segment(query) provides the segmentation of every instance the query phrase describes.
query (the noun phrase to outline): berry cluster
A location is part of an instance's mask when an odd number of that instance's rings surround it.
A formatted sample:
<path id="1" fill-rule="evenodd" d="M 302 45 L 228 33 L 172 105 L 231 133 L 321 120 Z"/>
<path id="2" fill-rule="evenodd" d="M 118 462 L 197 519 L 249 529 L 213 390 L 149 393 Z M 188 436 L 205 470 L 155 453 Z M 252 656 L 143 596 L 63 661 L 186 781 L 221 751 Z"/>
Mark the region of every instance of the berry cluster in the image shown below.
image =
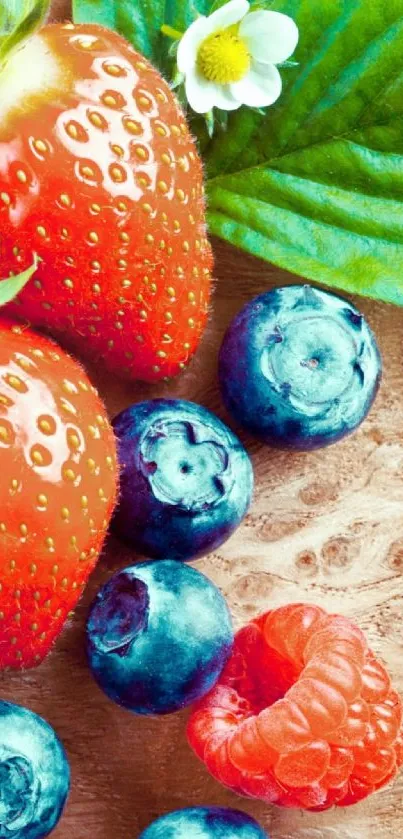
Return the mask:
<path id="1" fill-rule="evenodd" d="M 253 468 L 247 453 L 234 433 L 207 409 L 184 400 L 152 399 L 127 408 L 110 425 L 104 406 L 80 365 L 47 338 L 34 334 L 24 321 L 62 335 L 68 344 L 131 379 L 164 380 L 186 367 L 199 342 L 207 319 L 211 287 L 212 252 L 206 234 L 202 163 L 175 95 L 156 70 L 117 34 L 94 24 L 32 27 L 46 9 L 46 0 L 39 0 L 9 38 L 0 41 L 0 268 L 8 280 L 1 285 L 0 305 L 10 304 L 0 322 L 0 565 L 0 670 L 39 665 L 74 607 L 101 550 L 114 511 L 114 531 L 136 551 L 155 559 L 121 570 L 98 592 L 87 621 L 88 663 L 98 684 L 112 700 L 137 714 L 168 714 L 196 702 L 188 724 L 188 741 L 214 777 L 235 792 L 278 805 L 318 811 L 357 802 L 390 782 L 403 762 L 402 702 L 361 631 L 349 620 L 313 605 L 293 604 L 267 612 L 234 635 L 226 601 L 211 580 L 182 562 L 216 549 L 231 535 L 248 511 L 253 488 Z M 229 327 L 220 351 L 219 376 L 223 401 L 237 422 L 269 445 L 308 450 L 333 443 L 354 430 L 370 410 L 381 376 L 381 360 L 376 341 L 360 312 L 339 296 L 301 285 L 275 289 L 249 302 Z M 70 772 L 64 750 L 52 729 L 31 711 L 0 701 L 0 837 L 42 839 L 57 824 L 68 793 Z M 146 828 L 142 839 L 266 839 L 256 820 L 238 811 L 199 806 L 168 814 Z"/>

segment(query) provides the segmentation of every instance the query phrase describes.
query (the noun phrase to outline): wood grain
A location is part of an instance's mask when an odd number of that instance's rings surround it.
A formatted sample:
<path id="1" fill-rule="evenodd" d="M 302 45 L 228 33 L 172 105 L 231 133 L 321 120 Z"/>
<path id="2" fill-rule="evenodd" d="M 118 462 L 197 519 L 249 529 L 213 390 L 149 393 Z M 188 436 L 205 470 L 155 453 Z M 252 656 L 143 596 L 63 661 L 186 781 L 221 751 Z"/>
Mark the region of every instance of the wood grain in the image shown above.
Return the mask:
<path id="1" fill-rule="evenodd" d="M 373 413 L 354 436 L 332 448 L 305 455 L 272 451 L 241 435 L 252 456 L 256 474 L 256 492 L 251 512 L 238 532 L 220 550 L 195 564 L 218 584 L 228 599 L 237 627 L 261 610 L 291 601 L 306 600 L 353 617 L 367 633 L 373 647 L 389 667 L 397 687 L 403 692 L 403 624 L 401 618 L 403 603 L 403 310 L 357 298 L 355 302 L 368 318 L 378 338 L 384 358 L 384 379 Z M 58 839 L 137 839 L 140 830 L 159 814 L 189 804 L 218 804 L 240 807 L 257 817 L 273 839 L 386 839 L 403 835 L 403 774 L 393 787 L 352 808 L 318 815 L 288 811 L 241 799 L 218 786 L 188 749 L 184 734 L 186 712 L 161 719 L 147 719 L 134 716 L 109 703 L 92 681 L 84 656 L 84 626 L 88 605 L 100 585 L 118 568 L 136 559 L 112 537 L 79 607 L 47 661 L 37 670 L 21 675 L 3 674 L 0 684 L 1 697 L 24 704 L 45 716 L 59 733 L 67 749 L 72 768 L 73 786 L 66 812 L 53 836 Z M 232 425 L 220 402 L 216 377 L 217 350 L 228 322 L 246 300 L 267 288 L 296 278 L 215 242 L 217 283 L 212 318 L 201 349 L 188 371 L 171 386 L 149 387 L 120 383 L 96 370 L 91 371 L 112 414 L 145 396 L 183 396 L 207 405 Z M 55 13 L 66 18 L 69 4 L 54 3 Z"/>

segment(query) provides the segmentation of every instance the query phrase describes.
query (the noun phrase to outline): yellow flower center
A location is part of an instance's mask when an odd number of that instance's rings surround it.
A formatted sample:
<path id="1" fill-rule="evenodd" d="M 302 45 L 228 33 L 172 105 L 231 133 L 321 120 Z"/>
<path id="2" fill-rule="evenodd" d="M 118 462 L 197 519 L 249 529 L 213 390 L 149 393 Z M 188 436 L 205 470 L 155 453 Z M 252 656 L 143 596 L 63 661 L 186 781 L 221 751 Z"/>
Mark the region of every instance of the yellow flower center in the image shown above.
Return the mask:
<path id="1" fill-rule="evenodd" d="M 237 27 L 231 27 L 224 30 L 220 30 L 207 37 L 200 45 L 197 57 L 197 65 L 200 73 L 208 80 L 220 84 L 229 84 L 241 80 L 250 68 L 250 56 L 245 43 L 239 36 Z"/>

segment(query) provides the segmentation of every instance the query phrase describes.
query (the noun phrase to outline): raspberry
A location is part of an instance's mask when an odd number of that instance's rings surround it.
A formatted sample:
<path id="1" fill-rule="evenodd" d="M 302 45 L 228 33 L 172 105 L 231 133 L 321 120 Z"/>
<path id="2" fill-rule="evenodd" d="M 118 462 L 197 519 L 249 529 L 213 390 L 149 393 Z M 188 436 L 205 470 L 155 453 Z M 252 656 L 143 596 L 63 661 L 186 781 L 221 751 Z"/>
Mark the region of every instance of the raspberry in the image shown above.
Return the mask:
<path id="1" fill-rule="evenodd" d="M 333 805 L 346 806 L 355 803 L 391 782 L 403 761 L 402 703 L 384 667 L 369 648 L 361 630 L 345 617 L 326 613 L 321 607 L 303 604 L 291 604 L 265 613 L 237 632 L 232 655 L 213 690 L 195 706 L 188 724 L 188 739 L 191 746 L 215 778 L 236 792 L 282 806 L 324 811 Z"/>

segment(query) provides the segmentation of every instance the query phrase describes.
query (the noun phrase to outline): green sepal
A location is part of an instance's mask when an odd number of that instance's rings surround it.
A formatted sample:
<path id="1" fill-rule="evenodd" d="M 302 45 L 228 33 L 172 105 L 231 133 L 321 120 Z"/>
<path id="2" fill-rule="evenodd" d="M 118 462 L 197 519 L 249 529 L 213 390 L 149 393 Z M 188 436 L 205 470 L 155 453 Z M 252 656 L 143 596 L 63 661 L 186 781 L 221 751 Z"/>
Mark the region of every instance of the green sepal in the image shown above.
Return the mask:
<path id="1" fill-rule="evenodd" d="M 19 274 L 0 281 L 0 306 L 3 306 L 9 303 L 14 299 L 30 280 L 37 269 L 40 259 L 37 254 L 34 254 L 34 262 L 30 267 Z"/>
<path id="2" fill-rule="evenodd" d="M 206 127 L 208 135 L 210 139 L 212 138 L 214 134 L 215 124 L 215 120 L 214 116 L 213 109 L 203 115 L 204 117 Z"/>
<path id="3" fill-rule="evenodd" d="M 0 0 L 0 64 L 4 63 L 8 56 L 21 42 L 25 40 L 37 30 L 44 21 L 49 9 L 50 4 L 50 0 Z"/>

